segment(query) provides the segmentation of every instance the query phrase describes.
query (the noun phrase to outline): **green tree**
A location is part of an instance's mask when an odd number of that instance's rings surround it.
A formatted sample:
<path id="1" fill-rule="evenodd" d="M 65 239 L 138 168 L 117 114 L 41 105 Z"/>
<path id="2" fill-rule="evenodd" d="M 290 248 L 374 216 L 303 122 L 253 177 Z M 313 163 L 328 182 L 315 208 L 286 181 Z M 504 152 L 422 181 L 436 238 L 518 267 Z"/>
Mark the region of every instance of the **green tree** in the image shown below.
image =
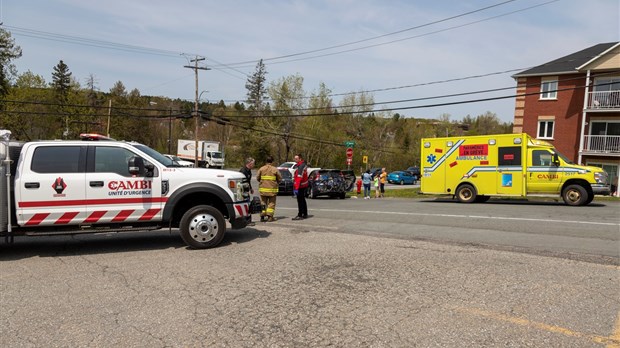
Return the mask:
<path id="1" fill-rule="evenodd" d="M 293 138 L 291 137 L 295 123 L 299 121 L 299 116 L 303 115 L 303 111 L 305 103 L 305 93 L 303 87 L 303 77 L 297 74 L 284 77 L 275 82 L 271 83 L 268 89 L 268 93 L 271 99 L 274 103 L 272 110 L 273 117 L 263 118 L 263 125 L 276 136 L 272 139 L 280 146 L 276 146 L 277 155 L 276 157 L 288 161 L 291 150 Z"/>
<path id="2" fill-rule="evenodd" d="M 269 152 L 264 143 L 260 142 L 254 135 L 254 129 L 257 123 L 256 119 L 265 116 L 265 111 L 267 95 L 266 67 L 261 59 L 257 64 L 255 71 L 252 75 L 248 77 L 245 87 L 247 91 L 248 110 L 251 116 L 250 118 L 245 118 L 243 122 L 243 127 L 240 131 L 240 146 L 243 151 L 242 157 L 252 156 L 262 163 Z M 237 108 L 237 114 L 240 114 L 240 110 Z"/>
<path id="3" fill-rule="evenodd" d="M 52 79 L 51 85 L 55 91 L 57 97 L 57 101 L 62 104 L 66 104 L 71 86 L 71 76 L 72 74 L 69 70 L 68 66 L 61 59 L 58 64 L 53 68 Z"/>
<path id="4" fill-rule="evenodd" d="M 7 95 L 10 87 L 11 82 L 14 76 L 16 76 L 16 69 L 12 61 L 22 56 L 22 51 L 20 47 L 16 45 L 14 40 L 11 36 L 10 32 L 0 28 L 0 97 Z"/>

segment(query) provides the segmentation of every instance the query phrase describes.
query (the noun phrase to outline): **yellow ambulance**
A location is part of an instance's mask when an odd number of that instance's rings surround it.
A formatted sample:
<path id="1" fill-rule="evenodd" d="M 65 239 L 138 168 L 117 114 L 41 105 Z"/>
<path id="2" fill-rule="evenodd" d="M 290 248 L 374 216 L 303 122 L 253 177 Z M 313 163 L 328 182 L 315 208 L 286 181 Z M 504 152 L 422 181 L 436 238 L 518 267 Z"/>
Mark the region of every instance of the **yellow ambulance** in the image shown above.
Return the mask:
<path id="1" fill-rule="evenodd" d="M 602 168 L 574 164 L 556 150 L 550 143 L 531 138 L 528 134 L 511 134 L 434 138 L 422 138 L 421 149 L 422 174 L 421 185 L 421 192 L 425 194 L 451 194 L 461 203 L 486 202 L 492 196 L 561 196 L 566 204 L 576 206 L 589 204 L 596 195 L 610 195 L 610 189 L 607 173 Z"/>

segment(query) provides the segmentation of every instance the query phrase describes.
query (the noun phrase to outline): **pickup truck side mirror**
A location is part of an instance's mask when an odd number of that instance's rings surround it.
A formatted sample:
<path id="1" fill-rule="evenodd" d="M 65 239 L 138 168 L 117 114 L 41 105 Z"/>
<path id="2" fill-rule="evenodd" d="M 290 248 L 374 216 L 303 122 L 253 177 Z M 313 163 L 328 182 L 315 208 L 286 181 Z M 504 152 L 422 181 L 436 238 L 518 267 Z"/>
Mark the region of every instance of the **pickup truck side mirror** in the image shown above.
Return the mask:
<path id="1" fill-rule="evenodd" d="M 553 156 L 552 160 L 554 165 L 558 166 L 560 165 L 560 161 L 557 153 L 554 153 Z"/>
<path id="2" fill-rule="evenodd" d="M 144 159 L 138 156 L 134 156 L 129 159 L 128 164 L 128 170 L 131 175 L 140 176 L 144 176 L 149 177 L 153 176 L 154 169 L 154 165 L 151 163 L 146 163 L 145 165 Z"/>

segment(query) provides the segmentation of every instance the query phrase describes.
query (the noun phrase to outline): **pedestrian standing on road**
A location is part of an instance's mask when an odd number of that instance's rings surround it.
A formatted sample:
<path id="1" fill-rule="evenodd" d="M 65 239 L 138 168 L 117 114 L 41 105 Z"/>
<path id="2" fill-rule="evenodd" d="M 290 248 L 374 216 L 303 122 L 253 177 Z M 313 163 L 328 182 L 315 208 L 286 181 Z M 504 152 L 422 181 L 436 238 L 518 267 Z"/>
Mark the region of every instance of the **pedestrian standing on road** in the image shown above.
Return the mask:
<path id="1" fill-rule="evenodd" d="M 296 196 L 298 205 L 298 215 L 291 220 L 300 220 L 308 218 L 307 204 L 306 199 L 306 191 L 309 185 L 308 180 L 307 165 L 303 159 L 302 154 L 298 154 L 294 157 L 297 167 L 294 177 L 294 195 Z"/>
<path id="2" fill-rule="evenodd" d="M 364 199 L 370 199 L 370 193 L 371 183 L 372 177 L 370 173 L 370 170 L 368 170 L 362 174 L 362 182 L 364 189 Z"/>
<path id="3" fill-rule="evenodd" d="M 379 175 L 375 175 L 374 179 L 375 197 L 376 198 L 380 198 L 380 188 Z"/>
<path id="4" fill-rule="evenodd" d="M 384 198 L 385 189 L 385 185 L 387 181 L 387 175 L 386 168 L 384 167 L 379 177 L 380 181 L 380 194 L 381 198 Z"/>
<path id="5" fill-rule="evenodd" d="M 267 156 L 265 165 L 260 168 L 257 173 L 257 179 L 259 183 L 259 192 L 262 205 L 261 222 L 265 221 L 270 222 L 276 221 L 275 216 L 274 218 L 279 182 L 283 179 L 278 169 L 272 165 L 273 161 L 273 156 Z"/>
<path id="6" fill-rule="evenodd" d="M 248 157 L 245 161 L 245 165 L 239 171 L 245 175 L 247 180 L 248 180 L 250 191 L 251 194 L 255 194 L 254 193 L 253 189 L 251 185 L 252 172 L 251 172 L 255 165 L 255 161 L 253 157 Z"/>

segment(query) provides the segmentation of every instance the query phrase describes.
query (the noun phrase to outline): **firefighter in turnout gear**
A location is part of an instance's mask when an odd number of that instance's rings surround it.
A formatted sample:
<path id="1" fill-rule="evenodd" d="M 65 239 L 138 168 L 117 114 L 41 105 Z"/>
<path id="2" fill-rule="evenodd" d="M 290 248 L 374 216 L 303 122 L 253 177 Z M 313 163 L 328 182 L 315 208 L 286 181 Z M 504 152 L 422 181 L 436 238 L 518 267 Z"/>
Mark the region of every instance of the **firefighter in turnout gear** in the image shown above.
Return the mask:
<path id="1" fill-rule="evenodd" d="M 259 183 L 259 193 L 263 209 L 261 213 L 261 221 L 266 221 L 271 222 L 275 220 L 274 216 L 279 183 L 283 179 L 278 169 L 272 165 L 273 161 L 273 157 L 269 155 L 266 159 L 267 163 L 258 170 L 256 178 Z"/>

